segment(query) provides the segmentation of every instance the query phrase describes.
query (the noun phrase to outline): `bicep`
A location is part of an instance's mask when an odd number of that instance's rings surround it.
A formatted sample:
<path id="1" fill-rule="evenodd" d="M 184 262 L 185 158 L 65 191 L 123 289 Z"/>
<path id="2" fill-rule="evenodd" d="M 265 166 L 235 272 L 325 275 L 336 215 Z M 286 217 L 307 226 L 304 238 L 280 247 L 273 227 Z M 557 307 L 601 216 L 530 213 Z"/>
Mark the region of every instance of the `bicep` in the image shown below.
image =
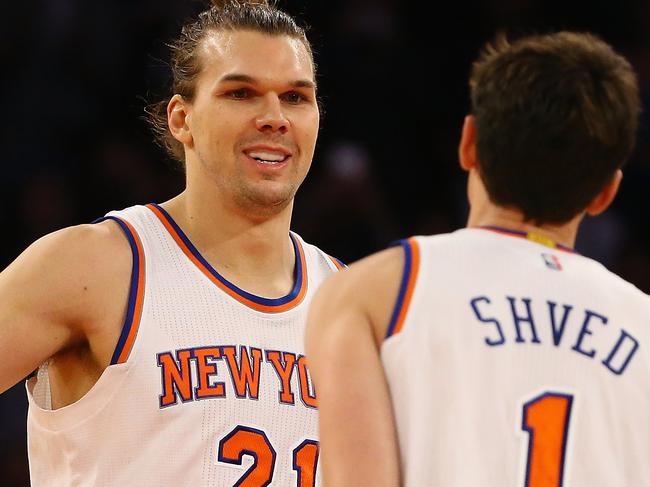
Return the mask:
<path id="1" fill-rule="evenodd" d="M 62 295 L 62 285 L 55 286 L 50 266 L 42 260 L 48 256 L 48 242 L 37 242 L 30 247 L 0 274 L 0 392 L 4 391 L 28 375 L 43 362 L 71 341 L 72 329 L 64 324 L 62 310 L 67 304 L 61 301 Z"/>

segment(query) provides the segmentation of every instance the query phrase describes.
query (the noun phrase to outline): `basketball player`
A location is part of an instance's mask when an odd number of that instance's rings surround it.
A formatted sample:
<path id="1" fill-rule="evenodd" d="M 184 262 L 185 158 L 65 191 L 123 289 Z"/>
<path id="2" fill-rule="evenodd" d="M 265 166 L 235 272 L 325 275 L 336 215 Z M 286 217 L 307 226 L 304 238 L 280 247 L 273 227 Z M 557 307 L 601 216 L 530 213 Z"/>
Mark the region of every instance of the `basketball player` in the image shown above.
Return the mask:
<path id="1" fill-rule="evenodd" d="M 468 172 L 468 195 L 471 208 L 467 228 L 445 235 L 412 238 L 362 261 L 328 281 L 317 294 L 308 318 L 307 351 L 319 399 L 324 482 L 329 486 L 408 486 L 591 487 L 647 485 L 650 478 L 650 298 L 600 265 L 572 250 L 581 219 L 604 212 L 615 196 L 622 176 L 620 168 L 633 149 L 639 110 L 637 83 L 629 63 L 592 34 L 563 33 L 525 38 L 511 44 L 503 40 L 487 47 L 473 68 L 470 82 L 473 114 L 465 118 L 459 149 L 461 167 Z"/>
<path id="2" fill-rule="evenodd" d="M 339 267 L 333 260 L 289 230 L 294 196 L 310 167 L 319 125 L 314 66 L 310 45 L 303 31 L 290 16 L 264 1 L 219 1 L 186 26 L 172 48 L 173 94 L 162 104 L 163 114 L 151 110 L 164 145 L 186 166 L 186 191 L 169 201 L 109 213 L 103 222 L 64 229 L 37 241 L 0 275 L 0 392 L 38 368 L 38 376 L 28 381 L 29 408 L 28 425 L 31 486 L 189 486 L 274 485 L 303 487 L 316 485 L 318 457 L 316 402 L 302 347 L 307 304 L 318 284 Z"/>

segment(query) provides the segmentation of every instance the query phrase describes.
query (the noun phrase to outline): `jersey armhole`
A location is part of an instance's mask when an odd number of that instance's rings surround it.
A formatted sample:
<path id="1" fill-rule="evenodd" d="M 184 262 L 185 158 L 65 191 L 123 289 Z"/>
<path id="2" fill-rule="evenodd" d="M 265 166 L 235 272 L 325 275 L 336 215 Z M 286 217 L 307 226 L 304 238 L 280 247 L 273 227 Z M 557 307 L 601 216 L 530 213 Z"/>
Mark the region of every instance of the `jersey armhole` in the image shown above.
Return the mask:
<path id="1" fill-rule="evenodd" d="M 124 233 L 129 243 L 132 253 L 133 261 L 126 317 L 123 325 L 122 330 L 111 359 L 110 365 L 114 365 L 124 363 L 128 358 L 133 347 L 140 323 L 142 313 L 144 296 L 145 264 L 143 247 L 140 239 L 136 231 L 131 224 L 120 218 L 113 216 L 107 216 L 94 221 L 93 223 L 99 223 L 108 220 L 115 221 L 120 227 Z"/>
<path id="2" fill-rule="evenodd" d="M 347 268 L 347 265 L 337 258 L 332 256 L 328 254 L 325 254 L 326 256 L 333 265 L 337 272 L 344 269 Z"/>
<path id="3" fill-rule="evenodd" d="M 399 333 L 402 329 L 412 297 L 419 269 L 420 257 L 419 247 L 416 239 L 412 237 L 411 239 L 397 241 L 393 246 L 401 245 L 404 251 L 404 268 L 397 298 L 386 334 L 385 339 Z"/>

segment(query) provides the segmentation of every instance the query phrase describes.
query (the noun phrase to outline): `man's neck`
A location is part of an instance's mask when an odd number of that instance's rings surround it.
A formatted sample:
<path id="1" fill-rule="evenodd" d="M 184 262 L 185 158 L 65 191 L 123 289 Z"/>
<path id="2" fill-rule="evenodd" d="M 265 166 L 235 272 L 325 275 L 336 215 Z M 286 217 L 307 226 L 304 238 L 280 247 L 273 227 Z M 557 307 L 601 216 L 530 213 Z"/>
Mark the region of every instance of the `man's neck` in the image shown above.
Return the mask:
<path id="1" fill-rule="evenodd" d="M 262 219 L 254 219 L 247 217 L 245 211 L 237 211 L 221 203 L 218 197 L 195 196 L 186 190 L 176 197 L 162 204 L 209 263 L 224 277 L 246 291 L 265 297 L 280 297 L 288 293 L 293 285 L 293 276 L 295 261 L 295 254 L 289 235 L 289 230 L 292 208 L 291 204 L 276 215 Z"/>

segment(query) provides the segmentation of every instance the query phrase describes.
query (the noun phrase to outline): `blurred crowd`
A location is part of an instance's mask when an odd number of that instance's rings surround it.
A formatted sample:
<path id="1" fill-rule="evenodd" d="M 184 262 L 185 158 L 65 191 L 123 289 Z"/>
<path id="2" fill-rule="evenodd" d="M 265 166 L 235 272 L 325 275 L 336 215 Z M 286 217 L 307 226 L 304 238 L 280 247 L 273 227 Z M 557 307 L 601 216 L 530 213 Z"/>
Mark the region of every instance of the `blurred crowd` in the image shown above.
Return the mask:
<path id="1" fill-rule="evenodd" d="M 464 225 L 467 212 L 464 175 L 458 166 L 456 152 L 463 119 L 469 108 L 467 81 L 470 67 L 482 44 L 501 29 L 514 35 L 565 29 L 593 31 L 630 59 L 638 73 L 646 112 L 650 109 L 650 2 L 638 0 L 619 3 L 609 1 L 569 2 L 534 0 L 491 0 L 440 5 L 433 2 L 401 2 L 395 0 L 280 1 L 280 5 L 310 26 L 309 36 L 314 45 L 323 111 L 321 132 L 312 171 L 296 199 L 293 228 L 306 239 L 348 263 L 408 235 L 446 232 Z M 182 24 L 205 5 L 195 0 L 30 0 L 9 4 L 0 18 L 1 106 L 5 111 L 2 119 L 3 177 L 0 181 L 0 222 L 4 229 L 0 243 L 0 262 L 4 269 L 31 241 L 62 227 L 91 221 L 109 211 L 138 203 L 163 202 L 183 188 L 183 172 L 155 144 L 145 122 L 143 106 L 162 97 L 169 83 L 167 43 L 177 35 Z M 650 184 L 650 152 L 649 115 L 643 114 L 637 150 L 626 169 L 620 197 L 605 215 L 586 222 L 578 238 L 577 251 L 595 258 L 645 291 L 650 293 L 650 227 L 644 222 L 650 208 L 646 192 Z M 26 398 L 22 383 L 0 397 L 0 485 L 28 486 L 25 437 Z"/>

